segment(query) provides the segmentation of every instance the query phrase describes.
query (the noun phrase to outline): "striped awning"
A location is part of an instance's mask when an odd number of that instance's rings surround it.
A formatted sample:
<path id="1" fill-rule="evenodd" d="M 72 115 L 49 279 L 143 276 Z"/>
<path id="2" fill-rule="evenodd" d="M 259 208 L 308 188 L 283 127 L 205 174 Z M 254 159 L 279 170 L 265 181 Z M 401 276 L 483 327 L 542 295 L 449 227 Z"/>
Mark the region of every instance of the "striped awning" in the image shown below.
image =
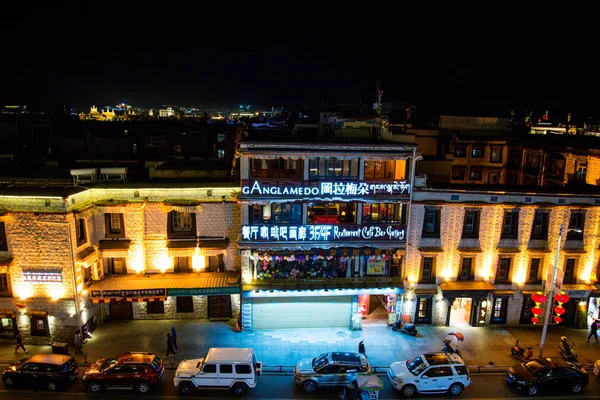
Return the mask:
<path id="1" fill-rule="evenodd" d="M 166 204 L 162 204 L 162 210 L 167 213 L 173 211 L 190 214 L 195 213 L 201 210 L 201 207 L 198 205 L 178 205 Z"/>
<path id="2" fill-rule="evenodd" d="M 98 211 L 102 213 L 109 214 L 116 213 L 114 214 L 124 213 L 126 209 L 126 205 L 98 205 Z"/>

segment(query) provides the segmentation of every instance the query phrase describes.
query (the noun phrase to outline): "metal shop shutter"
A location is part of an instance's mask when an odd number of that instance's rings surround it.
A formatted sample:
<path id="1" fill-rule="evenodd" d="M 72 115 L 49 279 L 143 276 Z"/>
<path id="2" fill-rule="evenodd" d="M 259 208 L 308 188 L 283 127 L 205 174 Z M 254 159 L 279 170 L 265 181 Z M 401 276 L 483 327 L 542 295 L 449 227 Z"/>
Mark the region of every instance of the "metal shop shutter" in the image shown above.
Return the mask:
<path id="1" fill-rule="evenodd" d="M 253 298 L 253 329 L 270 329 L 303 328 L 311 327 L 318 328 L 341 327 L 349 328 L 350 324 L 351 310 L 351 296 L 333 296 L 329 297 L 293 297 Z"/>

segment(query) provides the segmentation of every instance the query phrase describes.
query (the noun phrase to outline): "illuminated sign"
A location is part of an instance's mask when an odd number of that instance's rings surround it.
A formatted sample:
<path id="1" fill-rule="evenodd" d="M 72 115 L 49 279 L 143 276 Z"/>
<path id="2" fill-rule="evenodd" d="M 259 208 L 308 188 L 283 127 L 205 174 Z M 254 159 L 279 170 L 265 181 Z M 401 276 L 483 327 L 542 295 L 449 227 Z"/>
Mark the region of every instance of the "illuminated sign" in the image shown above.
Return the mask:
<path id="1" fill-rule="evenodd" d="M 270 226 L 262 225 L 252 225 L 250 226 L 242 226 L 242 241 L 269 241 L 273 242 L 308 241 L 347 241 L 368 240 L 405 241 L 405 227 L 400 225 L 362 226 L 317 225 L 310 225 L 290 226 L 274 225 Z"/>
<path id="2" fill-rule="evenodd" d="M 39 270 L 31 269 L 29 270 L 23 270 L 23 281 L 28 282 L 36 282 L 47 283 L 45 282 L 62 283 L 62 270 Z"/>
<path id="3" fill-rule="evenodd" d="M 365 196 L 388 195 L 406 195 L 410 193 L 411 185 L 405 181 L 387 183 L 355 182 L 319 182 L 318 185 L 304 185 L 300 184 L 274 185 L 262 184 L 258 181 L 254 181 L 251 185 L 242 185 L 242 195 L 275 196 Z"/>
<path id="4" fill-rule="evenodd" d="M 129 298 L 152 297 L 166 297 L 166 289 L 152 289 L 130 290 L 109 290 L 101 291 L 91 290 L 91 298 Z"/>

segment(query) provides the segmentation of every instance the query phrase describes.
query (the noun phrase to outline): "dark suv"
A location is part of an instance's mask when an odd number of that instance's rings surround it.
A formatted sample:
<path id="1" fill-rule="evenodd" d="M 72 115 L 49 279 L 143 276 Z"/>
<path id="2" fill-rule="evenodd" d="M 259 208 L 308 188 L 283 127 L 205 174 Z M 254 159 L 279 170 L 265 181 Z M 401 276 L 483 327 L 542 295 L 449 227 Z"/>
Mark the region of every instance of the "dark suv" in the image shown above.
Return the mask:
<path id="1" fill-rule="evenodd" d="M 106 388 L 134 388 L 141 393 L 146 393 L 150 392 L 154 385 L 161 381 L 164 373 L 164 368 L 161 359 L 154 354 L 145 352 L 131 352 L 127 353 L 123 353 L 113 358 L 101 359 L 90 365 L 86 370 L 82 378 L 82 382 L 90 392 L 98 392 Z"/>
<path id="2" fill-rule="evenodd" d="M 77 378 L 79 370 L 75 361 L 71 356 L 56 354 L 36 354 L 29 358 L 24 358 L 12 364 L 3 372 L 2 379 L 6 387 L 10 387 L 18 385 L 39 388 L 45 388 L 51 391 L 55 391 L 64 388 L 73 380 Z"/>

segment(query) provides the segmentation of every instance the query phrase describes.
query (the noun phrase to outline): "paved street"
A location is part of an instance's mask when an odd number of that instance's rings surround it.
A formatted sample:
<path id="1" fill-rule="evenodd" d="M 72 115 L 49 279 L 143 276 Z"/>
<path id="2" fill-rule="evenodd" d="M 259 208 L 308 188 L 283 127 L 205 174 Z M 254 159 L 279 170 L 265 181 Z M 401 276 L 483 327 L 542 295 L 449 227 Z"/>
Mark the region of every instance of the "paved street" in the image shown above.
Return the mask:
<path id="1" fill-rule="evenodd" d="M 326 351 L 356 351 L 359 341 L 363 340 L 372 366 L 386 367 L 393 362 L 406 359 L 422 352 L 442 350 L 441 341 L 452 328 L 419 326 L 419 337 L 412 337 L 394 332 L 384 322 L 366 321 L 362 330 L 356 331 L 341 328 L 321 329 L 303 329 L 260 331 L 236 333 L 232 330 L 233 322 L 206 322 L 174 320 L 170 321 L 141 321 L 113 322 L 98 327 L 93 336 L 84 347 L 89 361 L 128 351 L 149 351 L 164 356 L 166 351 L 166 334 L 173 325 L 177 328 L 179 352 L 177 356 L 164 359 L 165 363 L 178 363 L 185 358 L 195 358 L 204 356 L 210 347 L 255 347 L 259 359 L 267 366 L 286 366 L 291 368 L 298 359 L 315 356 Z M 510 365 L 516 361 L 510 354 L 510 347 L 518 337 L 522 345 L 532 345 L 537 356 L 542 329 L 542 326 L 508 327 L 459 328 L 466 338 L 460 345 L 466 363 L 471 366 Z M 561 334 L 576 342 L 581 364 L 590 364 L 600 357 L 600 343 L 586 343 L 587 331 L 550 325 L 544 355 L 559 355 L 557 347 Z M 14 354 L 14 345 L 0 345 L 0 361 L 10 361 L 24 357 L 22 352 Z M 28 346 L 29 353 L 51 352 L 51 346 Z M 84 362 L 83 355 L 73 355 L 80 364 Z"/>

